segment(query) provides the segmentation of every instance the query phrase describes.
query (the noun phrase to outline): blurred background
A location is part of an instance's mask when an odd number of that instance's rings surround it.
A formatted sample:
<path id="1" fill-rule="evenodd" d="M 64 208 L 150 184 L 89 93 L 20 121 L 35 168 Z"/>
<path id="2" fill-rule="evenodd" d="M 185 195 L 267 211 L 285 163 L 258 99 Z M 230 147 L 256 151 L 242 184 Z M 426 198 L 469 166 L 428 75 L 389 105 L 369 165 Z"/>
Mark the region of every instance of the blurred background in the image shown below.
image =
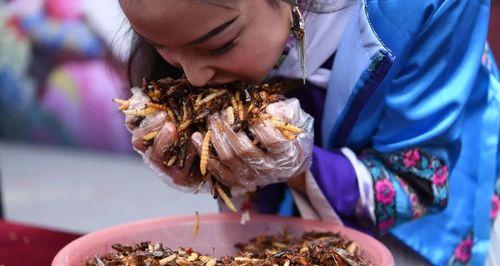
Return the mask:
<path id="1" fill-rule="evenodd" d="M 207 195 L 195 196 L 178 192 L 168 187 L 143 164 L 141 159 L 131 150 L 130 137 L 123 124 L 123 118 L 110 99 L 124 96 L 128 87 L 125 81 L 123 64 L 128 53 L 128 27 L 118 6 L 118 1 L 86 0 L 24 0 L 0 1 L 0 192 L 4 219 L 24 223 L 74 232 L 83 233 L 116 224 L 139 219 L 169 215 L 192 214 L 197 210 L 201 212 L 216 212 L 216 203 Z"/>
<path id="2" fill-rule="evenodd" d="M 213 212 L 217 211 L 216 203 L 207 195 L 195 196 L 178 192 L 168 187 L 148 169 L 130 147 L 129 134 L 123 125 L 123 118 L 110 99 L 123 96 L 128 87 L 125 81 L 123 64 L 128 53 L 128 28 L 117 5 L 117 1 L 87 0 L 0 0 L 0 220 L 76 233 L 83 233 L 129 221 L 159 216 Z M 498 60 L 500 55 L 500 1 L 493 0 L 489 40 L 492 49 Z M 8 240 L 21 241 L 18 237 L 9 233 Z M 4 244 L 0 235 L 0 245 Z M 23 238 L 24 244 L 30 243 Z"/>

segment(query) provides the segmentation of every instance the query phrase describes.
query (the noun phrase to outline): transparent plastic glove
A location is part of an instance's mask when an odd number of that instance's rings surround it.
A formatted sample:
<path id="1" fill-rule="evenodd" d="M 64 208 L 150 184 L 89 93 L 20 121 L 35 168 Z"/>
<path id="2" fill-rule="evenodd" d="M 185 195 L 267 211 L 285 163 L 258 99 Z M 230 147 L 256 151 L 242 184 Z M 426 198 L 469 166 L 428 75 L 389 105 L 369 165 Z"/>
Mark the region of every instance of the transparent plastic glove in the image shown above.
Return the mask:
<path id="1" fill-rule="evenodd" d="M 296 99 L 289 99 L 284 101 L 271 104 L 267 107 L 266 112 L 273 117 L 302 129 L 304 131 L 299 134 L 295 140 L 287 140 L 276 127 L 268 120 L 259 122 L 250 126 L 250 130 L 260 144 L 255 146 L 250 139 L 243 131 L 234 132 L 228 122 L 226 110 L 210 116 L 208 121 L 209 129 L 213 132 L 211 141 L 216 151 L 218 158 L 209 158 L 207 167 L 208 171 L 215 176 L 222 182 L 232 188 L 232 193 L 238 194 L 274 183 L 285 182 L 294 177 L 298 176 L 310 167 L 314 137 L 313 126 L 314 119 L 300 108 L 300 102 Z M 192 135 L 192 140 L 200 154 L 204 136 L 198 132 Z"/>
<path id="2" fill-rule="evenodd" d="M 127 114 L 125 119 L 127 127 L 132 134 L 132 144 L 135 150 L 141 154 L 146 164 L 159 176 L 168 184 L 174 187 L 186 190 L 193 190 L 194 182 L 190 175 L 189 170 L 194 162 L 196 154 L 196 150 L 192 143 L 189 143 L 186 154 L 185 166 L 181 169 L 175 165 L 170 167 L 165 166 L 163 156 L 164 152 L 170 148 L 176 135 L 176 128 L 174 124 L 166 121 L 167 115 L 163 110 L 147 116 L 142 120 L 138 126 L 136 124 L 137 116 Z M 130 102 L 129 110 L 138 109 L 144 109 L 150 100 L 139 88 L 132 89 L 133 95 Z M 152 146 L 145 146 L 143 139 L 146 135 L 157 130 L 158 134 L 154 141 Z"/>

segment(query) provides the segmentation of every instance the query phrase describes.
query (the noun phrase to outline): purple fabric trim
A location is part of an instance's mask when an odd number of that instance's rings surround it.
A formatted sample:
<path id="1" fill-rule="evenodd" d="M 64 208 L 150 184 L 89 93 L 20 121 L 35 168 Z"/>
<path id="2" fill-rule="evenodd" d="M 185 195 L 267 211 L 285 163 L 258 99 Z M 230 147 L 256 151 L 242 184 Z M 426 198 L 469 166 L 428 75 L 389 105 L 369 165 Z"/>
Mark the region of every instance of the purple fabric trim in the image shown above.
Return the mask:
<path id="1" fill-rule="evenodd" d="M 333 147 L 341 147 L 346 145 L 349 136 L 357 120 L 365 105 L 382 82 L 393 63 L 394 57 L 385 51 L 381 51 L 374 57 L 380 56 L 379 62 L 373 62 L 376 64 L 372 66 L 362 75 L 367 75 L 359 81 L 361 86 L 354 89 L 355 93 L 351 103 L 349 104 L 350 108 L 343 119 L 333 139 Z"/>
<path id="2" fill-rule="evenodd" d="M 315 179 L 326 198 L 334 209 L 340 216 L 347 217 L 353 215 L 360 196 L 356 175 L 354 170 L 349 160 L 338 150 L 331 151 L 327 151 L 315 146 L 313 152 L 313 159 L 311 171 Z"/>
<path id="3" fill-rule="evenodd" d="M 254 199 L 254 203 L 256 208 L 256 211 L 262 214 L 275 214 L 279 211 L 282 201 L 284 198 L 287 185 L 283 183 L 279 183 L 277 184 L 272 184 L 263 188 L 258 189 Z"/>

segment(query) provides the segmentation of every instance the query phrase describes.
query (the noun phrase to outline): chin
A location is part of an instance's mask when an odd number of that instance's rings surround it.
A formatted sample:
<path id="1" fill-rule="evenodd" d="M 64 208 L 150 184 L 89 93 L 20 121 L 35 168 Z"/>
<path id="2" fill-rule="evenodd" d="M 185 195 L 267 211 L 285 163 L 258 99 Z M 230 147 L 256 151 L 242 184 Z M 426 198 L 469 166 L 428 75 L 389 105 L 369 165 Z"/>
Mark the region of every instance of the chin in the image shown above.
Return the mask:
<path id="1" fill-rule="evenodd" d="M 250 77 L 243 81 L 245 81 L 251 83 L 256 83 L 263 82 L 268 77 L 268 73 L 266 72 L 267 73 L 262 73 L 257 75 L 253 77 Z"/>

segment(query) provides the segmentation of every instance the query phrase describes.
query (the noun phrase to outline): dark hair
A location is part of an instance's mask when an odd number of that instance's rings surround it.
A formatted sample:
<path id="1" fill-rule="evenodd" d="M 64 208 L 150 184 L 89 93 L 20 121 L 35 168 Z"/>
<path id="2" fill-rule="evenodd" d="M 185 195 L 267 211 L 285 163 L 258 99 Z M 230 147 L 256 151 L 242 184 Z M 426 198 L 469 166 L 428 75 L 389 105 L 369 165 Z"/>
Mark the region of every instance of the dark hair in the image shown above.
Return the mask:
<path id="1" fill-rule="evenodd" d="M 127 73 L 129 84 L 132 87 L 141 85 L 144 77 L 155 80 L 166 77 L 178 78 L 182 77 L 183 73 L 182 70 L 167 63 L 157 52 L 155 48 L 132 30 L 131 30 L 130 34 L 133 34 L 129 59 L 127 63 Z M 280 1 L 287 2 L 294 5 L 298 4 L 302 9 L 317 13 L 325 13 L 332 12 L 343 9 L 351 4 L 339 6 L 338 1 L 334 0 L 268 0 L 269 4 L 278 8 Z M 200 1 L 218 4 L 224 4 L 222 0 L 198 0 Z M 348 3 L 356 1 L 354 0 L 349 0 Z"/>
<path id="2" fill-rule="evenodd" d="M 180 78 L 183 74 L 182 70 L 171 65 L 158 54 L 154 46 L 147 42 L 139 35 L 132 30 L 130 31 L 133 35 L 131 44 L 132 44 L 129 57 L 127 64 L 127 70 L 128 82 L 131 87 L 142 85 L 142 79 L 146 77 L 146 78 L 154 80 L 160 79 L 165 77 Z"/>

